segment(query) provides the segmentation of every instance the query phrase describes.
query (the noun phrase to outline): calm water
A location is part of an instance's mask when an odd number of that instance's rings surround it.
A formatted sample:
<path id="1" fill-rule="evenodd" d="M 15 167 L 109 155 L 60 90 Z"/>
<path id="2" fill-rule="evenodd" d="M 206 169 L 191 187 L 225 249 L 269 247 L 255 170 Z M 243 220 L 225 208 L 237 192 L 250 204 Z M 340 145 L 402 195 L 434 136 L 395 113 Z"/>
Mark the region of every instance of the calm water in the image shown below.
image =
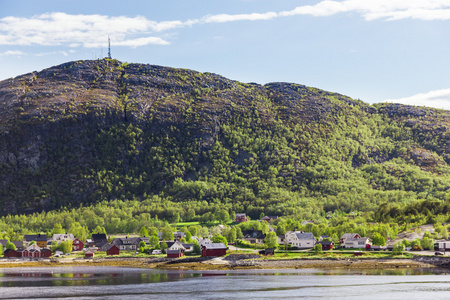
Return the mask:
<path id="1" fill-rule="evenodd" d="M 363 271 L 347 270 L 255 270 L 247 271 L 166 271 L 147 269 L 108 267 L 63 267 L 59 268 L 24 268 L 0 269 L 0 299 L 23 299 L 50 298 L 85 299 L 165 299 L 165 297 L 180 297 L 184 299 L 285 299 L 301 298 L 310 299 L 322 298 L 347 299 L 450 299 L 450 276 L 444 271 L 422 270 L 367 270 Z"/>

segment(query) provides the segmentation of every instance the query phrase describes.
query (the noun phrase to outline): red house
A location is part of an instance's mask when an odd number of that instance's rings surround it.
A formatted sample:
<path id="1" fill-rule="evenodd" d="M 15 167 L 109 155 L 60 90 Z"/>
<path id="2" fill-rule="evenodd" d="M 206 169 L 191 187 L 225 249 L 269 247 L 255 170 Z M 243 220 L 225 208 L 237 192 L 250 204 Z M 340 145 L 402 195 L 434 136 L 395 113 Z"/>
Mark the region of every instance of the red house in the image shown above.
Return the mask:
<path id="1" fill-rule="evenodd" d="M 183 249 L 177 249 L 173 250 L 167 249 L 166 252 L 168 258 L 176 258 L 183 257 L 185 252 L 184 251 Z"/>
<path id="2" fill-rule="evenodd" d="M 87 250 L 85 253 L 85 257 L 88 258 L 93 258 L 94 256 L 94 251 L 92 250 Z"/>
<path id="3" fill-rule="evenodd" d="M 334 243 L 331 241 L 321 241 L 316 244 L 321 244 L 322 246 L 322 250 L 332 250 L 334 247 Z"/>
<path id="4" fill-rule="evenodd" d="M 120 251 L 118 247 L 115 245 L 110 245 L 106 251 L 106 254 L 109 255 L 119 255 Z"/>
<path id="5" fill-rule="evenodd" d="M 77 238 L 76 237 L 73 241 L 72 247 L 73 249 L 71 250 L 76 251 L 82 251 L 84 247 L 84 243 L 80 240 Z"/>
<path id="6" fill-rule="evenodd" d="M 248 221 L 247 217 L 245 213 L 236 213 L 236 218 L 235 222 L 244 222 Z"/>
<path id="7" fill-rule="evenodd" d="M 202 256 L 222 256 L 226 254 L 227 246 L 223 243 L 210 243 L 208 244 L 204 244 L 201 246 L 202 250 Z"/>
<path id="8" fill-rule="evenodd" d="M 40 257 L 50 257 L 52 254 L 51 250 L 47 248 L 45 248 L 41 250 Z"/>
<path id="9" fill-rule="evenodd" d="M 22 252 L 11 249 L 6 249 L 4 252 L 4 256 L 7 257 L 21 257 L 21 253 Z"/>

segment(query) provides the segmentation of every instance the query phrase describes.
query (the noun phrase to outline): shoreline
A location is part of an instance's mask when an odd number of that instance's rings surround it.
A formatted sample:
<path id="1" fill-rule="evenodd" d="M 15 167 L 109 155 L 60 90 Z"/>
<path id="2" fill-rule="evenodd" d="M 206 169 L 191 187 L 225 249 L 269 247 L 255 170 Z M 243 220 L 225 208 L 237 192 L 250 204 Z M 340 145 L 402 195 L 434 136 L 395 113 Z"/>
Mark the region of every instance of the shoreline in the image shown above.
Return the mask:
<path id="1" fill-rule="evenodd" d="M 87 260 L 56 261 L 16 261 L 0 260 L 0 269 L 7 268 L 63 267 L 84 266 L 97 266 L 130 267 L 155 269 L 176 270 L 180 269 L 187 270 L 212 270 L 261 269 L 410 269 L 433 268 L 439 268 L 438 265 L 429 263 L 429 261 L 423 261 L 411 259 L 394 258 L 360 259 L 362 258 L 348 259 L 249 259 L 227 260 L 220 258 L 200 259 L 202 260 L 190 259 L 159 259 L 137 258 L 96 258 Z"/>

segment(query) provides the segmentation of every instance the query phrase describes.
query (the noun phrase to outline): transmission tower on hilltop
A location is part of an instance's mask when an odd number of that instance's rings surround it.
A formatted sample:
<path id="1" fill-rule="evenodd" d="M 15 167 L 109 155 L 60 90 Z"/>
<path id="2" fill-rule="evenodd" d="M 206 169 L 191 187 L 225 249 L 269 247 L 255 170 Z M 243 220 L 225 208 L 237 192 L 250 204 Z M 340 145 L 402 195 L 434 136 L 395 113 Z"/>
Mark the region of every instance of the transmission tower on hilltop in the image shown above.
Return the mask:
<path id="1" fill-rule="evenodd" d="M 111 51 L 110 42 L 110 38 L 108 34 L 108 58 L 111 59 Z"/>

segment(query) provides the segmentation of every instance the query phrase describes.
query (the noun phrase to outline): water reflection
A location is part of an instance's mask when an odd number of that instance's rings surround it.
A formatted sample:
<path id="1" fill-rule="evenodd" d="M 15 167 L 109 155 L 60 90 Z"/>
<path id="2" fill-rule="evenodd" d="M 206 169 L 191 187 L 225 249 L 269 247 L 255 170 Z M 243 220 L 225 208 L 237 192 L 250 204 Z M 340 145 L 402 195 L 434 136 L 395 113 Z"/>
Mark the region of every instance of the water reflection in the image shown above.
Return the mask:
<path id="1" fill-rule="evenodd" d="M 132 296 L 137 297 L 151 295 L 165 296 L 176 294 L 189 298 L 218 299 L 246 299 L 279 297 L 279 291 L 294 298 L 303 295 L 327 295 L 325 291 L 339 295 L 345 295 L 345 299 L 352 295 L 359 297 L 361 289 L 374 295 L 381 293 L 396 293 L 413 291 L 427 299 L 433 293 L 449 292 L 449 277 L 439 275 L 448 274 L 446 270 L 430 269 L 355 270 L 319 270 L 315 269 L 297 270 L 239 270 L 217 271 L 163 270 L 105 267 L 64 267 L 59 268 L 24 268 L 0 269 L 0 299 L 51 297 L 66 297 L 71 298 L 101 296 L 110 299 Z M 389 295 L 383 299 L 391 299 Z M 355 286 L 362 287 L 354 290 Z"/>

